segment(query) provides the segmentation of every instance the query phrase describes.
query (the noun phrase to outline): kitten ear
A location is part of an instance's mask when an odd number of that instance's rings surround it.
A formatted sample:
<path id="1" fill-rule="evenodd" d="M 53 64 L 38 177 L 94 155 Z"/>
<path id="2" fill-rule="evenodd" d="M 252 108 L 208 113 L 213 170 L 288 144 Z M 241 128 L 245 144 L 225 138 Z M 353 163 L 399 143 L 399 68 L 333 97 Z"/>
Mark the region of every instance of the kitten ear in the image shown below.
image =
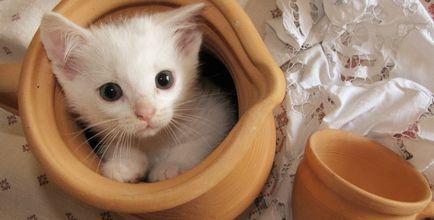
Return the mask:
<path id="1" fill-rule="evenodd" d="M 166 12 L 160 14 L 160 18 L 164 24 L 169 26 L 173 32 L 174 35 L 177 40 L 177 44 L 178 50 L 181 55 L 188 56 L 196 55 L 199 51 L 201 45 L 202 39 L 202 33 L 199 29 L 197 21 L 197 17 L 206 5 L 203 3 L 198 3 L 185 6 Z"/>
<path id="2" fill-rule="evenodd" d="M 41 40 L 44 46 L 48 56 L 54 66 L 60 71 L 63 76 L 58 76 L 58 73 L 55 71 L 58 77 L 65 77 L 71 81 L 77 73 L 75 69 L 74 60 L 71 56 L 72 51 L 81 45 L 89 43 L 91 35 L 89 31 L 75 24 L 56 12 L 49 12 L 43 16 L 40 28 L 40 32 Z"/>

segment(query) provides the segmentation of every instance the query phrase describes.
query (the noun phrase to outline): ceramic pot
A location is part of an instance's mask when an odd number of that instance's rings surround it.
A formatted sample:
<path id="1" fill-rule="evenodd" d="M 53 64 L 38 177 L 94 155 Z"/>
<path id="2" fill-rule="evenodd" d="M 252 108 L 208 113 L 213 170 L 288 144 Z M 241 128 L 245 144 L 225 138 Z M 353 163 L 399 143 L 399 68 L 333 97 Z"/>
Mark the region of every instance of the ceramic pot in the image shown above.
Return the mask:
<path id="1" fill-rule="evenodd" d="M 91 151 L 89 146 L 81 145 L 85 138 L 72 138 L 70 134 L 76 132 L 78 128 L 65 109 L 63 96 L 55 78 L 37 32 L 29 47 L 22 65 L 1 65 L 0 70 L 0 101 L 3 107 L 15 112 L 18 106 L 26 136 L 34 154 L 40 162 L 51 179 L 70 194 L 96 207 L 122 213 L 135 213 L 138 218 L 187 219 L 203 219 L 208 218 L 223 219 L 236 217 L 251 203 L 260 191 L 269 173 L 274 156 L 275 144 L 275 129 L 272 109 L 283 100 L 285 88 L 283 74 L 274 62 L 250 20 L 239 5 L 234 0 L 162 0 L 156 1 L 142 0 L 64 0 L 53 10 L 62 14 L 77 24 L 83 26 L 102 21 L 107 17 L 165 10 L 193 3 L 204 2 L 208 5 L 201 15 L 204 23 L 204 47 L 222 60 L 229 69 L 237 91 L 239 118 L 237 123 L 217 149 L 195 168 L 175 178 L 156 183 L 129 184 L 116 182 L 102 176 L 96 172 L 98 160 L 88 160 Z"/>
<path id="2" fill-rule="evenodd" d="M 337 219 L 398 220 L 423 219 L 429 217 L 434 218 L 434 206 L 431 201 L 432 195 L 428 182 L 421 174 L 406 161 L 384 146 L 368 139 L 348 132 L 337 130 L 322 130 L 313 134 L 309 139 L 306 146 L 305 155 L 297 171 L 293 191 L 292 204 L 293 216 L 295 220 L 317 219 Z"/>

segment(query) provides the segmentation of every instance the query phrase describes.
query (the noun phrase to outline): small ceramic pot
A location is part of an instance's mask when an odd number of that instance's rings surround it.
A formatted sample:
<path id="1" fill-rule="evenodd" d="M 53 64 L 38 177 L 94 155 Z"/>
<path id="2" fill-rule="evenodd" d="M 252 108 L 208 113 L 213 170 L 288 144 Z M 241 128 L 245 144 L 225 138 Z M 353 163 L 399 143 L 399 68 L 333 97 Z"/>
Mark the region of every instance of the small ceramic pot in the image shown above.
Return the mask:
<path id="1" fill-rule="evenodd" d="M 76 132 L 78 128 L 65 109 L 63 96 L 51 70 L 50 65 L 37 32 L 29 47 L 22 68 L 18 65 L 0 65 L 0 101 L 5 108 L 15 112 L 18 105 L 25 133 L 34 154 L 40 162 L 51 179 L 70 194 L 94 206 L 108 210 L 125 213 L 134 213 L 141 218 L 185 219 L 204 218 L 224 219 L 236 217 L 251 203 L 260 191 L 269 173 L 274 156 L 275 142 L 275 128 L 272 110 L 283 99 L 285 87 L 283 75 L 279 67 L 275 64 L 250 20 L 239 5 L 233 0 L 161 0 L 157 1 L 145 0 L 64 0 L 54 9 L 79 25 L 86 26 L 112 16 L 126 16 L 136 13 L 165 10 L 193 3 L 204 2 L 208 5 L 201 15 L 204 22 L 204 47 L 222 60 L 230 71 L 237 91 L 239 119 L 235 126 L 217 149 L 195 168 L 175 178 L 156 183 L 129 184 L 116 182 L 102 176 L 96 172 L 98 161 L 86 159 L 92 152 L 89 146 L 82 145 L 84 138 L 73 138 L 70 134 Z M 20 68 L 21 76 L 18 82 Z"/>
<path id="2" fill-rule="evenodd" d="M 404 220 L 423 219 L 429 217 L 434 218 L 434 206 L 431 201 L 432 195 L 429 185 L 424 177 L 406 161 L 384 146 L 363 137 L 348 132 L 336 130 L 323 130 L 317 132 L 310 137 L 306 146 L 305 155 L 297 171 L 293 191 L 292 204 L 293 216 L 295 220 L 317 219 L 331 219 Z"/>

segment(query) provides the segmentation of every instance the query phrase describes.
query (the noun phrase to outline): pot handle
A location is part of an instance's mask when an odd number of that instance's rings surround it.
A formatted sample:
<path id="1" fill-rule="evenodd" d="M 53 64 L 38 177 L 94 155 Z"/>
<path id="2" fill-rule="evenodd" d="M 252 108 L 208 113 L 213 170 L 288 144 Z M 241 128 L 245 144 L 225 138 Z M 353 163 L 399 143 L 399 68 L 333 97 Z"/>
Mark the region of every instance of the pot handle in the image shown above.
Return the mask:
<path id="1" fill-rule="evenodd" d="M 18 104 L 17 95 L 19 83 L 21 67 L 21 64 L 0 64 L 0 107 L 14 114 L 18 114 Z"/>
<path id="2" fill-rule="evenodd" d="M 426 208 L 421 212 L 417 215 L 416 219 L 419 220 L 430 219 L 434 219 L 434 202 L 430 202 Z"/>

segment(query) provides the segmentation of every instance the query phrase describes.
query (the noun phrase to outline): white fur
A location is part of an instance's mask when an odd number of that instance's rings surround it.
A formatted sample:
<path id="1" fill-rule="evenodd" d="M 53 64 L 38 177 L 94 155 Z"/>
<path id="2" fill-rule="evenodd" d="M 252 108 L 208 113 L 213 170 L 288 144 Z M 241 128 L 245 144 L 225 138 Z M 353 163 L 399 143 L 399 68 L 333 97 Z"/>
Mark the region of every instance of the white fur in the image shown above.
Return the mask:
<path id="1" fill-rule="evenodd" d="M 206 157 L 222 139 L 233 123 L 233 115 L 229 110 L 228 102 L 224 100 L 217 90 L 210 86 L 200 86 L 197 82 L 198 53 L 201 45 L 202 35 L 193 19 L 205 5 L 195 4 L 167 12 L 146 16 L 140 16 L 84 29 L 56 13 L 49 13 L 44 16 L 40 29 L 42 41 L 52 65 L 53 71 L 62 87 L 71 111 L 79 114 L 81 119 L 101 133 L 103 147 L 100 153 L 103 159 L 102 174 L 110 178 L 123 182 L 135 182 L 147 172 L 149 181 L 158 181 L 173 177 L 193 167 Z M 108 102 L 101 98 L 98 88 L 108 82 L 114 82 L 120 85 L 124 94 L 121 99 L 114 102 Z M 148 127 L 135 115 L 134 106 L 139 102 L 143 102 L 157 110 L 150 121 L 152 128 Z M 155 75 L 162 70 L 171 70 L 175 78 L 174 86 L 167 90 L 158 89 L 155 84 Z"/>

